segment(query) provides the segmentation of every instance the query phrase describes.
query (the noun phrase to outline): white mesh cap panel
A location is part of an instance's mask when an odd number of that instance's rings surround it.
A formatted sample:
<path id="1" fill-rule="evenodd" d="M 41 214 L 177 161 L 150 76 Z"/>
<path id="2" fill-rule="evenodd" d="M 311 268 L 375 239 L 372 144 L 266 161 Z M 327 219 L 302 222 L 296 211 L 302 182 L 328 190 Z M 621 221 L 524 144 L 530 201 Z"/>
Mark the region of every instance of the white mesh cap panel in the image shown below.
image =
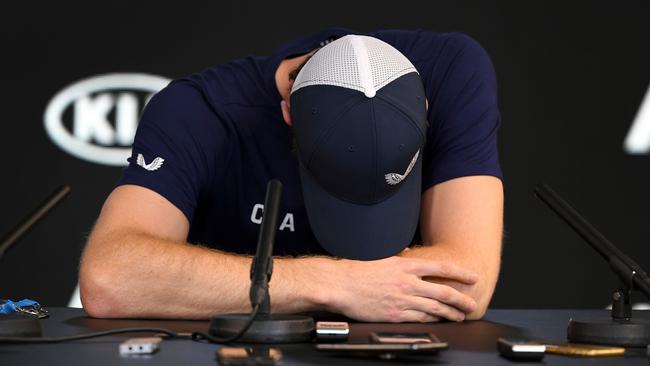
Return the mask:
<path id="1" fill-rule="evenodd" d="M 321 48 L 305 65 L 297 76 L 292 88 L 292 92 L 306 86 L 313 85 L 334 85 L 359 90 L 360 86 L 356 57 L 351 44 L 346 36 L 338 39 Z"/>
<path id="2" fill-rule="evenodd" d="M 414 66 L 405 56 L 392 46 L 378 39 L 372 37 L 355 35 L 348 35 L 333 41 L 318 51 L 305 65 L 298 75 L 292 87 L 292 93 L 301 88 L 313 85 L 332 85 L 357 90 L 364 93 L 369 97 L 373 97 L 376 91 L 401 76 L 411 72 L 417 72 Z"/>
<path id="3" fill-rule="evenodd" d="M 363 40 L 366 45 L 367 52 L 372 70 L 372 74 L 374 78 L 374 87 L 378 90 L 398 78 L 408 73 L 417 72 L 412 63 L 399 51 L 387 43 L 375 38 L 369 37 L 362 37 Z"/>

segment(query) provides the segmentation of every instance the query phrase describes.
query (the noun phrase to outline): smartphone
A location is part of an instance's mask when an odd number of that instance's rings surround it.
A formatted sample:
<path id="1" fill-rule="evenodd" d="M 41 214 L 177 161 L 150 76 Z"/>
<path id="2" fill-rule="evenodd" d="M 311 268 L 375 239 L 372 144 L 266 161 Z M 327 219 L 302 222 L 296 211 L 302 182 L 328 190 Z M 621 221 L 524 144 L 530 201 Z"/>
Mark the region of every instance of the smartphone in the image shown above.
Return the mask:
<path id="1" fill-rule="evenodd" d="M 371 343 L 390 344 L 404 344 L 427 343 L 431 343 L 438 344 L 442 343 L 434 334 L 430 333 L 392 332 L 370 332 L 369 336 Z"/>
<path id="2" fill-rule="evenodd" d="M 497 348 L 500 354 L 504 357 L 513 360 L 539 361 L 543 359 L 546 351 L 546 346 L 539 342 L 529 340 L 517 339 L 499 338 L 497 341 Z"/>
<path id="3" fill-rule="evenodd" d="M 625 355 L 625 348 L 621 347 L 592 345 L 588 344 L 562 343 L 558 343 L 550 342 L 546 344 L 546 353 L 549 353 L 561 355 L 588 357 L 598 357 L 621 356 Z"/>
<path id="4" fill-rule="evenodd" d="M 316 350 L 361 357 L 378 357 L 382 359 L 393 359 L 404 356 L 408 357 L 415 356 L 433 355 L 447 348 L 447 343 L 375 343 L 361 344 L 339 343 L 323 343 L 315 345 Z"/>
<path id="5" fill-rule="evenodd" d="M 271 347 L 221 347 L 216 352 L 217 360 L 221 366 L 245 366 L 252 365 L 275 366 L 282 365 L 282 353 L 279 349 Z"/>
<path id="6" fill-rule="evenodd" d="M 316 324 L 316 335 L 317 341 L 322 342 L 333 342 L 344 341 L 348 339 L 349 333 L 349 324 L 346 322 L 332 322 L 318 321 Z"/>
<path id="7" fill-rule="evenodd" d="M 347 343 L 339 344 L 317 344 L 316 349 L 322 351 L 335 352 L 364 357 L 378 357 L 384 359 L 392 359 L 404 356 L 408 357 L 413 356 L 432 355 L 448 348 L 447 342 L 441 342 L 433 333 L 389 332 L 370 332 L 369 337 L 370 344 L 351 344 Z"/>

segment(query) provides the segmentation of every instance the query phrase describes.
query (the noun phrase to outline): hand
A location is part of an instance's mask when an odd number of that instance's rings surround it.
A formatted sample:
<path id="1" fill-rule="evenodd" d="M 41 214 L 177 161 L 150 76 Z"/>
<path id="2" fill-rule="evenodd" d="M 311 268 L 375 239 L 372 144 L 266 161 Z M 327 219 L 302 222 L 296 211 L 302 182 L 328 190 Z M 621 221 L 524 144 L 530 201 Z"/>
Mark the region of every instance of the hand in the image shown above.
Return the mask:
<path id="1" fill-rule="evenodd" d="M 463 321 L 467 315 L 478 307 L 475 300 L 450 286 L 425 280 L 422 277 L 442 278 L 464 284 L 471 285 L 477 282 L 478 275 L 451 263 L 415 258 L 407 258 L 395 256 L 379 260 L 367 261 L 341 260 L 337 269 L 340 281 L 332 284 L 334 298 L 332 302 L 336 311 L 356 320 L 378 322 L 433 322 L 443 318 L 455 321 Z"/>

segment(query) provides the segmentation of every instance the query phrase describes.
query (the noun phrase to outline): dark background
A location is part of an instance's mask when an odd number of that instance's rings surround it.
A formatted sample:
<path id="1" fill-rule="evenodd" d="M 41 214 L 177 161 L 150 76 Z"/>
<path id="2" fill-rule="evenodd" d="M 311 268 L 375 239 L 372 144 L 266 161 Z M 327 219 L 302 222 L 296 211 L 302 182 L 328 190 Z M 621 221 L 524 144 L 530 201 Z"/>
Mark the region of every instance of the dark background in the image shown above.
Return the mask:
<path id="1" fill-rule="evenodd" d="M 465 32 L 479 41 L 489 53 L 496 67 L 503 123 L 500 132 L 500 151 L 506 190 L 506 229 L 502 273 L 491 307 L 604 307 L 616 282 L 605 262 L 531 194 L 536 182 L 547 181 L 612 240 L 644 267 L 649 268 L 650 156 L 627 155 L 622 144 L 650 82 L 650 1 L 553 2 L 545 1 L 446 1 L 352 2 L 179 2 L 170 6 L 159 1 L 65 2 L 53 4 L 3 5 L 0 24 L 2 44 L 0 99 L 2 104 L 0 206 L 0 234 L 10 229 L 56 186 L 65 182 L 74 188 L 71 197 L 0 261 L 0 298 L 32 298 L 51 306 L 66 305 L 76 284 L 79 254 L 102 204 L 122 169 L 91 163 L 68 155 L 50 140 L 43 127 L 43 113 L 50 99 L 63 88 L 83 78 L 111 72 L 139 72 L 175 78 L 248 54 L 267 55 L 283 42 L 329 26 L 343 26 L 359 31 L 394 28 Z"/>

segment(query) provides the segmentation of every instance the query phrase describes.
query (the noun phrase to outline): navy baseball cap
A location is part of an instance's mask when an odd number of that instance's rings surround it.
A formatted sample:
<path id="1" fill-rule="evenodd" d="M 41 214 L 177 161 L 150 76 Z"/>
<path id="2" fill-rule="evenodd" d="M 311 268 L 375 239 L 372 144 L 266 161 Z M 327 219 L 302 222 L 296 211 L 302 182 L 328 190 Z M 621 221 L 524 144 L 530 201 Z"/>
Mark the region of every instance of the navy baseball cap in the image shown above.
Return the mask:
<path id="1" fill-rule="evenodd" d="M 418 225 L 421 194 L 422 157 L 427 125 L 424 87 L 419 75 L 412 63 L 395 48 L 375 37 L 348 35 L 329 43 L 312 56 L 296 77 L 290 95 L 291 114 L 299 161 L 302 187 L 307 214 L 313 233 L 323 248 L 335 256 L 364 260 L 380 259 L 397 254 L 410 244 Z"/>

